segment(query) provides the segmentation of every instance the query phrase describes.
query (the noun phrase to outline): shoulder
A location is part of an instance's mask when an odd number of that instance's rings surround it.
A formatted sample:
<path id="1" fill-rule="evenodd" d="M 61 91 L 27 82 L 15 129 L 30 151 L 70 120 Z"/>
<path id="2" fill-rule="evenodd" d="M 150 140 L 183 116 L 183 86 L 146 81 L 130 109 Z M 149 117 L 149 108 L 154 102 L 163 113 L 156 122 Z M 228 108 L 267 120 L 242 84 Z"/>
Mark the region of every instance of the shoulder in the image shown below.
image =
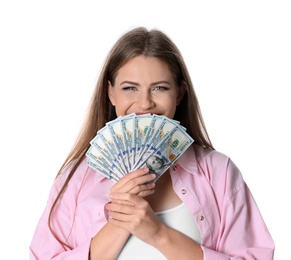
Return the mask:
<path id="1" fill-rule="evenodd" d="M 75 193 L 79 191 L 81 187 L 85 185 L 87 183 L 93 183 L 97 181 L 100 181 L 105 178 L 102 175 L 98 174 L 91 168 L 87 165 L 87 160 L 88 159 L 84 158 L 80 161 L 76 160 L 71 162 L 69 165 L 67 165 L 57 177 L 54 184 L 55 188 L 55 190 L 59 192 L 65 184 L 66 186 L 66 194 L 72 195 L 72 193 Z"/>
<path id="2" fill-rule="evenodd" d="M 194 152 L 196 160 L 197 169 L 199 173 L 204 175 L 213 185 L 217 184 L 219 185 L 223 183 L 225 184 L 227 183 L 231 186 L 240 186 L 244 183 L 241 172 L 237 166 L 229 156 L 225 154 L 218 151 L 205 148 L 195 145 L 193 145 Z"/>
<path id="3" fill-rule="evenodd" d="M 79 183 L 82 181 L 82 177 L 87 170 L 88 168 L 86 164 L 86 160 L 84 159 L 79 162 L 76 160 L 73 161 L 66 166 L 57 177 L 56 179 L 56 183 L 58 187 L 62 187 L 69 178 L 75 183 Z"/>
<path id="4" fill-rule="evenodd" d="M 81 196 L 86 196 L 91 193 L 96 194 L 107 192 L 108 190 L 114 183 L 113 181 L 105 177 L 105 176 L 89 167 L 87 163 L 87 157 L 78 162 L 76 161 L 71 163 L 61 174 L 58 178 L 58 187 L 62 187 L 65 183 L 67 185 L 66 189 L 65 196 L 72 198 L 81 194 Z"/>
<path id="5" fill-rule="evenodd" d="M 235 166 L 234 163 L 229 156 L 219 151 L 210 149 L 195 145 L 193 145 L 194 152 L 197 164 L 202 167 L 207 167 L 213 170 L 218 169 L 226 168 L 230 166 L 230 165 Z"/>
<path id="6" fill-rule="evenodd" d="M 216 150 L 214 150 L 200 146 L 194 144 L 193 147 L 197 161 L 201 162 L 216 163 L 221 163 L 229 160 L 230 158 L 226 155 Z"/>

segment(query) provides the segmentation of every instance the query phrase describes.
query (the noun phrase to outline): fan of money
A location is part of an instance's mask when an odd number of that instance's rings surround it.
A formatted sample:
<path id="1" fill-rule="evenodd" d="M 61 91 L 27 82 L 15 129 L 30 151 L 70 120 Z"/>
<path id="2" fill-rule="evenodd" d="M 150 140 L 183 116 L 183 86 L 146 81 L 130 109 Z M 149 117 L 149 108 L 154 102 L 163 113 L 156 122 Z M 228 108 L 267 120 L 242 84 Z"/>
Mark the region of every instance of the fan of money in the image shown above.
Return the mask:
<path id="1" fill-rule="evenodd" d="M 155 173 L 157 177 L 155 181 L 179 158 L 194 141 L 187 133 L 185 128 L 177 121 L 163 116 L 152 114 L 145 114 L 141 115 L 131 114 L 125 116 L 121 116 L 109 122 L 101 129 L 97 133 L 90 143 L 90 147 L 86 153 L 88 166 L 101 174 L 114 181 L 118 181 L 122 177 L 128 173 L 141 168 L 149 168 L 151 173 Z"/>

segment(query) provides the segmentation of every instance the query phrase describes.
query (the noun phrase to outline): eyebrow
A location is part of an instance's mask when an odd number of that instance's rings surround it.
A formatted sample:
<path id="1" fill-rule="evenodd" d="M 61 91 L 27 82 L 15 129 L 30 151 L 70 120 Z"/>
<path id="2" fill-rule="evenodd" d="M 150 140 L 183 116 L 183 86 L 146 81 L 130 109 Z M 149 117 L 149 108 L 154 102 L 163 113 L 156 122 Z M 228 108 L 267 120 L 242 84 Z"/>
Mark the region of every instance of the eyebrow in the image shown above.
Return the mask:
<path id="1" fill-rule="evenodd" d="M 151 83 L 151 86 L 155 85 L 164 84 L 170 85 L 170 82 L 162 80 L 163 81 L 159 81 Z M 139 86 L 140 84 L 136 82 L 131 81 L 127 81 L 128 80 L 121 82 L 121 84 L 119 85 L 125 84 L 129 84 Z"/>

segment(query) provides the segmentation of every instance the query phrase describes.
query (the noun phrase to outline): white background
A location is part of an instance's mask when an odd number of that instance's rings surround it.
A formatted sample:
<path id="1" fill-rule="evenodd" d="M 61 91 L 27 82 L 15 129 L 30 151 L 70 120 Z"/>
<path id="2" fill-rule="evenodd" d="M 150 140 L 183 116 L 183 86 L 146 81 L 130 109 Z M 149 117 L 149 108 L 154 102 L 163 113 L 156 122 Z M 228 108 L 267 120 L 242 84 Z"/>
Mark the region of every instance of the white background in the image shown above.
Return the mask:
<path id="1" fill-rule="evenodd" d="M 102 64 L 111 46 L 124 32 L 138 25 L 161 29 L 171 37 L 182 52 L 191 74 L 210 136 L 216 149 L 230 156 L 239 167 L 256 200 L 276 245 L 275 259 L 280 260 L 290 256 L 290 237 L 291 229 L 290 200 L 291 196 L 290 171 L 290 130 L 291 44 L 291 9 L 287 1 L 224 1 L 113 1 L 7 1 L 0 1 L 0 130 L 1 214 L 0 218 L 1 256 L 10 256 L 9 259 L 28 259 L 28 248 L 37 222 L 44 208 L 51 185 L 77 134 L 85 113 Z"/>

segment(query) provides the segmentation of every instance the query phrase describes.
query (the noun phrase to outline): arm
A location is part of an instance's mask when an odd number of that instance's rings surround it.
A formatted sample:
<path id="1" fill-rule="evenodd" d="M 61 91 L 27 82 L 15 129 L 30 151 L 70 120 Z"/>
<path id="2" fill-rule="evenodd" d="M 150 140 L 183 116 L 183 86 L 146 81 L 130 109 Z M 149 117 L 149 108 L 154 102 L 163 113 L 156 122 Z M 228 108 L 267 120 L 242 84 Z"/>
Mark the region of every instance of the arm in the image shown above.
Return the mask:
<path id="1" fill-rule="evenodd" d="M 190 238 L 183 234 L 175 230 L 164 225 L 160 232 L 152 244 L 165 255 L 169 260 L 173 259 L 173 260 L 177 259 L 181 260 L 188 259 L 203 260 L 203 252 L 201 247 Z"/>
<path id="2" fill-rule="evenodd" d="M 129 231 L 111 224 L 112 223 L 107 223 L 93 238 L 91 242 L 90 249 L 90 260 L 99 259 L 116 259 L 130 235 Z M 156 177 L 153 173 L 152 175 L 148 174 L 148 169 L 141 169 L 126 175 L 120 180 L 111 188 L 111 192 L 123 192 L 126 194 L 134 194 L 138 197 L 143 197 L 149 195 L 153 193 L 154 183 L 149 183 Z"/>
<path id="3" fill-rule="evenodd" d="M 123 229 L 117 227 L 111 224 L 108 223 L 92 238 L 90 246 L 90 260 L 99 259 L 116 259 L 119 253 L 123 247 L 127 240 L 130 234 L 129 232 Z"/>
<path id="4" fill-rule="evenodd" d="M 215 250 L 206 247 L 202 247 L 204 252 L 205 260 L 219 260 L 242 259 L 257 259 L 272 260 L 274 252 L 274 244 L 269 232 L 265 224 L 253 197 L 247 186 L 244 183 L 241 188 L 237 187 L 237 193 L 232 196 L 233 197 L 226 198 L 224 203 L 219 230 L 219 235 Z"/>
<path id="5" fill-rule="evenodd" d="M 30 259 L 32 260 L 36 260 L 40 259 L 45 260 L 62 260 L 75 258 L 78 259 L 87 259 L 89 250 L 90 240 L 85 238 L 82 243 L 77 245 L 71 250 L 64 248 L 60 242 L 53 236 L 49 228 L 48 222 L 48 218 L 52 203 L 58 190 L 56 187 L 57 185 L 56 181 L 52 187 L 48 202 L 46 207 L 36 227 L 29 249 Z M 58 236 L 62 241 L 66 241 L 67 237 L 66 233 L 69 234 L 73 224 L 73 217 L 71 216 L 68 203 L 66 203 L 61 206 L 68 205 L 68 207 L 62 207 L 63 211 L 56 212 L 54 219 L 53 224 Z"/>
<path id="6" fill-rule="evenodd" d="M 112 252 L 113 258 L 121 249 L 130 233 L 115 227 L 109 224 L 105 224 L 103 228 L 97 233 L 93 239 L 84 233 L 83 226 L 77 226 L 81 223 L 76 219 L 75 212 L 76 203 L 80 185 L 72 180 L 73 184 L 67 189 L 59 203 L 56 211 L 54 211 L 53 223 L 53 228 L 59 238 L 64 242 L 70 245 L 71 248 L 63 247 L 61 243 L 53 236 L 49 228 L 48 222 L 48 218 L 52 204 L 62 183 L 59 177 L 55 182 L 51 190 L 48 202 L 45 210 L 37 226 L 29 248 L 31 260 L 41 259 L 44 260 L 48 259 L 52 260 L 79 259 L 88 259 L 91 252 L 91 260 L 99 254 L 103 257 L 102 253 Z M 145 196 L 152 193 L 154 184 L 148 185 L 142 184 L 150 181 L 156 177 L 148 174 L 146 170 L 139 170 L 129 174 L 113 186 L 111 190 L 121 190 L 130 192 Z M 85 172 L 87 168 L 81 166 L 78 171 Z M 117 245 L 113 252 L 111 249 L 113 244 Z M 77 227 L 72 234 L 73 226 Z M 112 243 L 112 237 L 114 237 L 114 243 Z M 65 174 L 61 179 L 65 179 Z"/>
<path id="7" fill-rule="evenodd" d="M 115 226 L 126 230 L 140 239 L 156 248 L 169 259 L 192 259 L 203 260 L 203 252 L 200 246 L 191 239 L 185 235 L 167 226 L 161 221 L 156 216 L 146 200 L 139 196 L 127 193 L 111 193 L 112 203 L 107 205 L 107 209 L 109 210 L 109 223 Z"/>
<path id="8" fill-rule="evenodd" d="M 208 212 L 202 224 L 204 228 L 208 228 L 212 230 L 211 234 L 208 233 L 204 238 L 202 245 L 205 260 L 219 260 L 242 259 L 257 259 L 272 260 L 274 252 L 274 244 L 267 228 L 261 215 L 258 207 L 239 170 L 233 162 L 227 157 L 223 157 L 211 158 L 211 162 L 216 166 L 202 165 L 206 174 L 197 175 L 196 183 L 197 183 L 196 189 L 198 189 L 198 184 L 201 184 L 207 174 L 206 168 L 210 169 L 212 173 L 209 178 L 210 188 L 208 185 L 200 186 L 200 191 L 198 194 L 205 204 L 208 200 L 207 207 L 203 207 L 204 211 Z M 210 203 L 214 201 L 217 203 Z"/>

